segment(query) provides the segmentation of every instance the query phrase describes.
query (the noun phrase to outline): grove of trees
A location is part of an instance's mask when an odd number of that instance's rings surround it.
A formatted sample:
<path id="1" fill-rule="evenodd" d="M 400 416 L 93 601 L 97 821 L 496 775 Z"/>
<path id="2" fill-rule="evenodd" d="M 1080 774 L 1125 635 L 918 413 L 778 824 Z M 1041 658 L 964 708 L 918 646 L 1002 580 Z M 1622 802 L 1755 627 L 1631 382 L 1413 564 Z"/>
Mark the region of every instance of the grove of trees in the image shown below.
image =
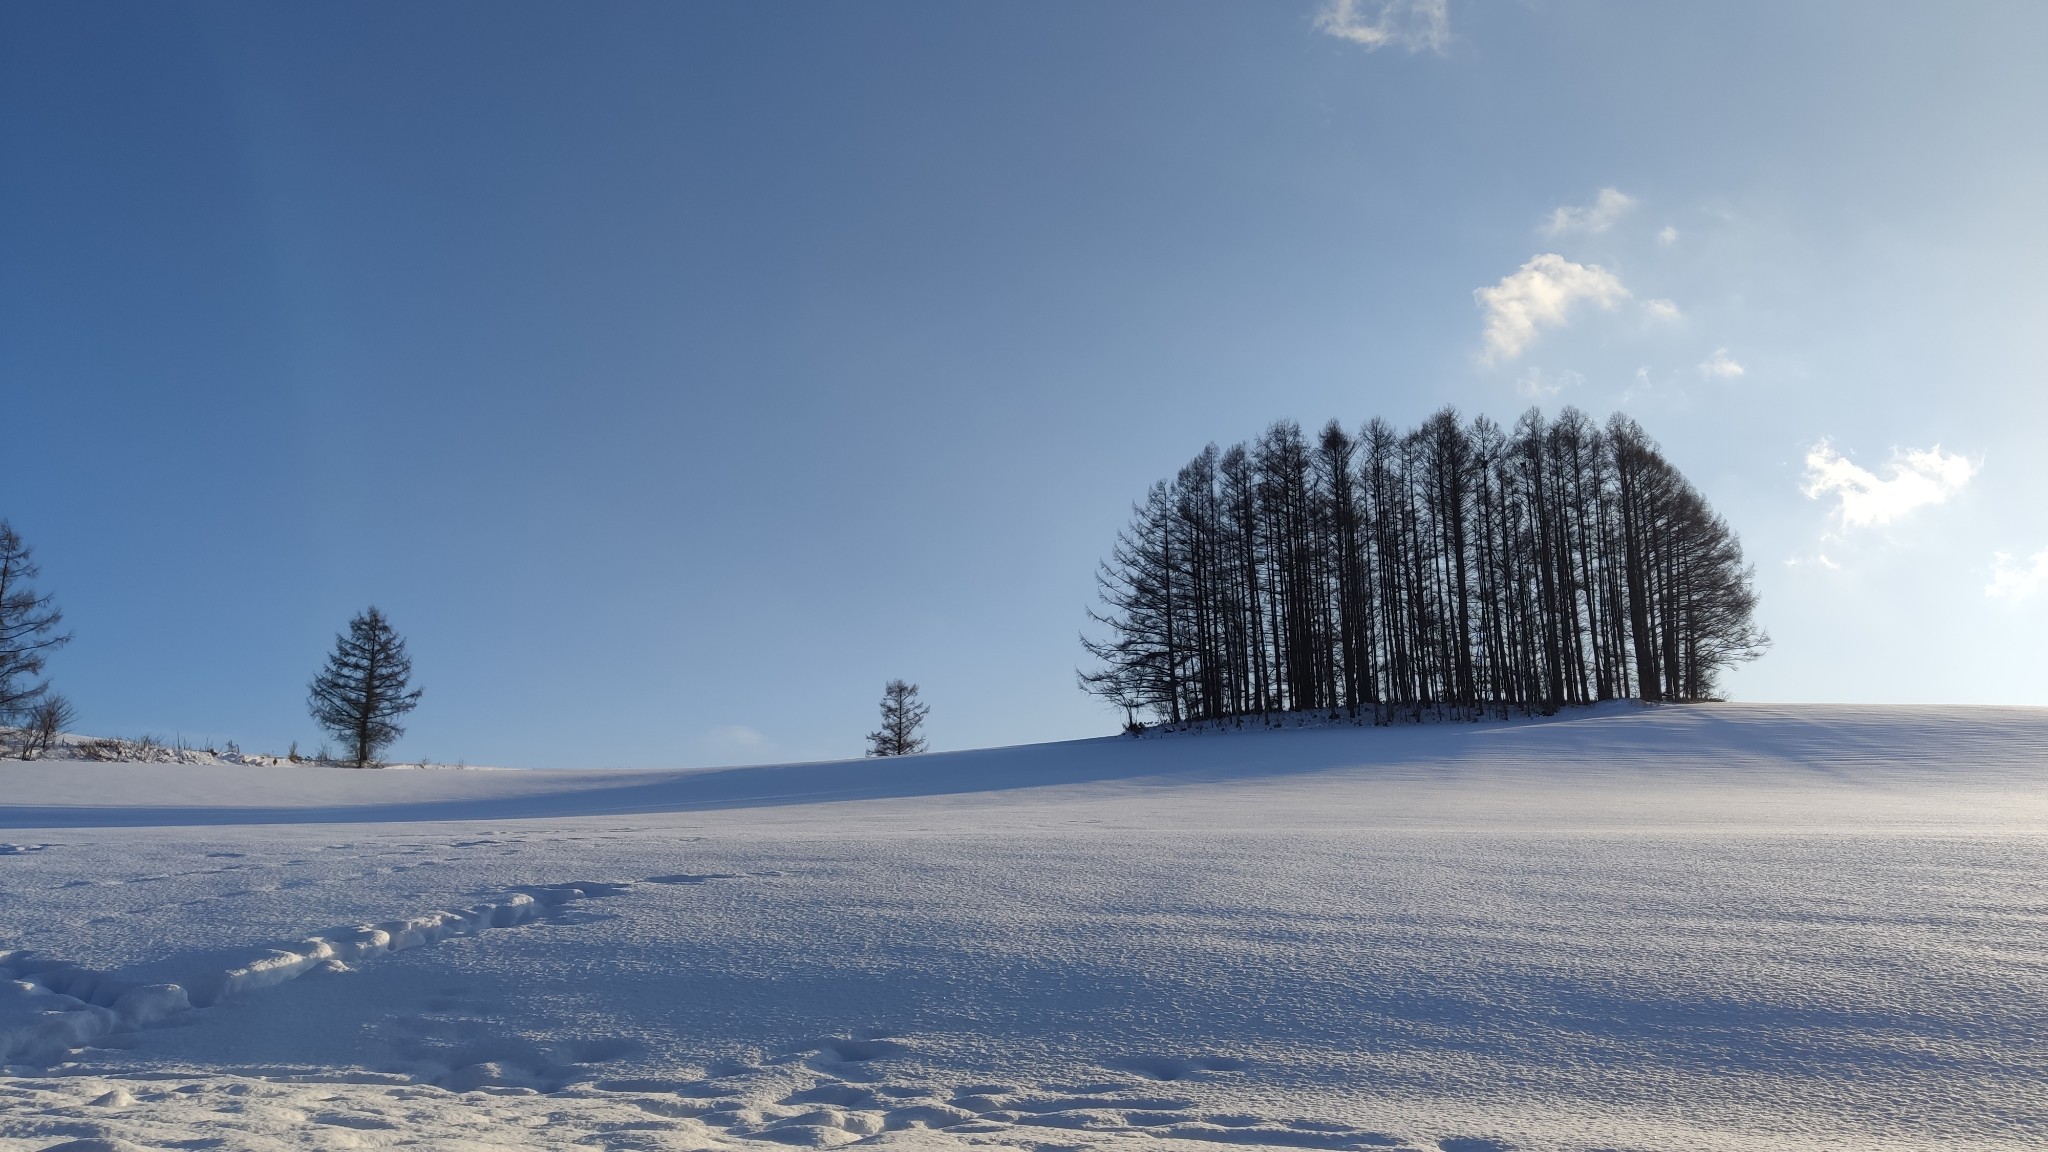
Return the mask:
<path id="1" fill-rule="evenodd" d="M 1627 697 L 1656 701 L 1712 698 L 1723 670 L 1762 654 L 1770 639 L 1754 622 L 1754 578 L 1733 532 L 1633 420 L 1617 414 L 1603 427 L 1572 407 L 1550 420 L 1533 408 L 1507 429 L 1482 415 L 1467 422 L 1447 407 L 1405 434 L 1374 418 L 1354 436 L 1333 420 L 1311 441 L 1293 421 L 1277 422 L 1256 440 L 1219 451 L 1213 444 L 1146 494 L 1097 576 L 1103 606 L 1089 615 L 1107 634 L 1082 641 L 1098 665 L 1079 674 L 1082 687 L 1124 709 L 1133 728 L 1141 715 L 1171 724 L 1222 721 L 1289 711 L 1318 711 L 1373 722 L 1549 713 L 1564 705 Z"/>
<path id="2" fill-rule="evenodd" d="M 381 752 L 404 734 L 397 720 L 415 708 L 423 691 L 409 688 L 412 666 L 403 640 L 375 606 L 351 619 L 348 632 L 339 636 L 325 667 L 309 686 L 308 706 L 316 722 L 340 741 L 357 768 L 367 767 Z"/>

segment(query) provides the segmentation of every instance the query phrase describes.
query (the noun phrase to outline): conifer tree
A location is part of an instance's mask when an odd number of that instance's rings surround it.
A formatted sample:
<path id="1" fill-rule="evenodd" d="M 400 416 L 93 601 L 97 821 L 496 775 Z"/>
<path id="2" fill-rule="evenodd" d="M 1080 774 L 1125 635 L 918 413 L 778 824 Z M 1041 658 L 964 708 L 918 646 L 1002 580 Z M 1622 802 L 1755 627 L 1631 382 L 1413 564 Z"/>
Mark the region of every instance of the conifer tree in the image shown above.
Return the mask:
<path id="1" fill-rule="evenodd" d="M 50 594 L 36 592 L 30 583 L 41 573 L 33 561 L 32 551 L 6 520 L 0 520 L 0 724 L 28 718 L 48 691 L 48 682 L 40 679 L 48 653 L 70 641 L 70 634 L 56 631 L 62 616 Z"/>
<path id="2" fill-rule="evenodd" d="M 1097 666 L 1079 672 L 1080 686 L 1124 711 L 1127 730 L 1138 731 L 1140 712 L 1164 722 L 1267 722 L 1276 711 L 1374 720 L 1549 714 L 1562 706 L 1630 696 L 1648 701 L 1714 699 L 1724 672 L 1763 653 L 1770 639 L 1755 622 L 1754 574 L 1733 531 L 1633 421 L 1618 415 L 1603 426 L 1569 407 L 1552 421 L 1533 408 L 1508 427 L 1442 410 L 1405 435 L 1376 418 L 1353 436 L 1332 421 L 1312 443 L 1291 420 L 1275 424 L 1256 440 L 1221 451 L 1210 445 L 1140 502 L 1097 576 L 1101 607 L 1088 615 L 1104 633 L 1081 641 Z"/>
<path id="3" fill-rule="evenodd" d="M 929 707 L 918 700 L 918 686 L 896 678 L 887 684 L 881 704 L 882 725 L 880 729 L 868 735 L 870 756 L 895 756 L 919 753 L 926 750 L 927 744 L 919 731 L 929 712 Z"/>
<path id="4" fill-rule="evenodd" d="M 396 721 L 417 706 L 423 690 L 409 688 L 412 665 L 403 640 L 375 606 L 351 619 L 348 632 L 339 636 L 325 668 L 310 684 L 308 702 L 313 718 L 349 751 L 349 758 L 357 768 L 367 767 L 381 751 L 402 736 L 404 730 Z"/>

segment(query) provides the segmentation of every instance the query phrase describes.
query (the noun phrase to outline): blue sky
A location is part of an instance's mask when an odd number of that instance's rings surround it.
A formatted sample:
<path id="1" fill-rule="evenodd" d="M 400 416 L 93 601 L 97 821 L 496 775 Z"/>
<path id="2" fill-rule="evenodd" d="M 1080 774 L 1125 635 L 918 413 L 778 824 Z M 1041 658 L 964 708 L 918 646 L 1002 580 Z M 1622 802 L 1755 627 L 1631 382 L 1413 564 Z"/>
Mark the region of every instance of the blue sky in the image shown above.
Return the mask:
<path id="1" fill-rule="evenodd" d="M 50 665 L 88 731 L 314 745 L 304 686 L 349 614 L 374 601 L 408 636 L 426 696 L 397 755 L 527 765 L 664 765 L 857 755 L 886 678 L 922 683 L 938 748 L 1102 734 L 1118 719 L 1072 686 L 1093 569 L 1139 494 L 1209 442 L 1246 438 L 1274 419 L 1413 422 L 1443 404 L 1508 420 L 1531 403 L 1633 413 L 1735 526 L 1756 566 L 1774 652 L 1730 679 L 1741 699 L 2044 703 L 2048 698 L 2048 467 L 2040 450 L 2048 376 L 2047 8 L 2034 4 L 1174 3 L 1145 5 L 0 4 L 0 384 L 8 416 L 0 510 L 33 545 L 77 637 Z"/>

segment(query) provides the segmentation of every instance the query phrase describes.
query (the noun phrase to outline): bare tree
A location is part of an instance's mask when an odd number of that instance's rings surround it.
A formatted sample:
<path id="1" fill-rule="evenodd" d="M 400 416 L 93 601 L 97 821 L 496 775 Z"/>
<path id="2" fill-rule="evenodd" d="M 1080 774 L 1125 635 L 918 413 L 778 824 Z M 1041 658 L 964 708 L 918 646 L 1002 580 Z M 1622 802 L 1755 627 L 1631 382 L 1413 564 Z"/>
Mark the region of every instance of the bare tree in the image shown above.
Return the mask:
<path id="1" fill-rule="evenodd" d="M 308 704 L 314 719 L 343 744 L 356 768 L 367 767 L 382 750 L 404 734 L 397 720 L 417 706 L 423 690 L 408 690 L 412 666 L 403 641 L 374 605 L 352 619 L 347 633 L 336 637 L 336 647 L 322 672 L 310 683 Z"/>
<path id="2" fill-rule="evenodd" d="M 1107 634 L 1081 638 L 1096 667 L 1079 672 L 1080 687 L 1118 706 L 1133 731 L 1144 713 L 1170 724 L 1243 721 L 1275 711 L 1309 711 L 1374 720 L 1549 713 L 1563 706 L 1633 695 L 1649 701 L 1713 698 L 1723 672 L 1763 653 L 1770 639 L 1755 623 L 1755 581 L 1734 533 L 1634 422 L 1618 415 L 1604 427 L 1569 407 L 1552 422 L 1532 408 L 1507 428 L 1445 408 L 1405 435 L 1374 419 L 1354 438 L 1333 421 L 1312 444 L 1292 421 L 1277 423 L 1250 444 L 1206 449 L 1139 503 L 1097 578 L 1102 607 L 1088 617 Z"/>
<path id="3" fill-rule="evenodd" d="M 1078 673 L 1083 688 L 1125 708 L 1127 729 L 1136 730 L 1135 709 L 1143 706 L 1178 723 L 1180 671 L 1175 661 L 1175 587 L 1171 489 L 1163 482 L 1154 485 L 1145 504 L 1134 506 L 1133 526 L 1120 533 L 1111 560 L 1097 569 L 1098 591 L 1109 612 L 1090 612 L 1091 621 L 1112 628 L 1114 638 L 1098 643 L 1083 636 L 1083 647 L 1103 665 L 1097 671 Z"/>
<path id="4" fill-rule="evenodd" d="M 32 558 L 32 551 L 6 520 L 0 520 L 0 724 L 26 718 L 48 690 L 48 682 L 40 679 L 47 655 L 70 641 L 71 635 L 56 631 L 62 617 L 50 593 L 38 594 L 30 584 L 40 573 Z"/>
<path id="5" fill-rule="evenodd" d="M 896 678 L 887 683 L 881 704 L 882 728 L 868 735 L 870 756 L 897 756 L 925 752 L 927 745 L 919 730 L 929 713 L 929 707 L 918 700 L 918 686 Z"/>
<path id="6" fill-rule="evenodd" d="M 75 720 L 75 713 L 69 702 L 60 694 L 45 692 L 27 712 L 20 740 L 20 757 L 25 760 L 33 759 L 49 751 L 54 745 L 57 738 Z"/>

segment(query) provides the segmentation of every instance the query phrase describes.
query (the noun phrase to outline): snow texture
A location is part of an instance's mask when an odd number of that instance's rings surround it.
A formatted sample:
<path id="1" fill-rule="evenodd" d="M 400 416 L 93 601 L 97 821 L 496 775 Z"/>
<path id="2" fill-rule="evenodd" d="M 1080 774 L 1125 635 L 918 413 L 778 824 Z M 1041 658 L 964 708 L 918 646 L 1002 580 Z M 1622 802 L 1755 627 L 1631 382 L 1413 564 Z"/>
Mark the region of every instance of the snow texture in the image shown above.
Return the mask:
<path id="1" fill-rule="evenodd" d="M 677 772 L 379 772 L 291 765 L 6 762 L 0 774 L 0 1149 L 437 1147 L 516 1148 L 1014 1147 L 1032 1149 L 1782 1149 L 2037 1148 L 2048 1137 L 2048 710 L 1615 705 L 1536 722 L 1236 732 L 1068 743 L 846 763 Z"/>

